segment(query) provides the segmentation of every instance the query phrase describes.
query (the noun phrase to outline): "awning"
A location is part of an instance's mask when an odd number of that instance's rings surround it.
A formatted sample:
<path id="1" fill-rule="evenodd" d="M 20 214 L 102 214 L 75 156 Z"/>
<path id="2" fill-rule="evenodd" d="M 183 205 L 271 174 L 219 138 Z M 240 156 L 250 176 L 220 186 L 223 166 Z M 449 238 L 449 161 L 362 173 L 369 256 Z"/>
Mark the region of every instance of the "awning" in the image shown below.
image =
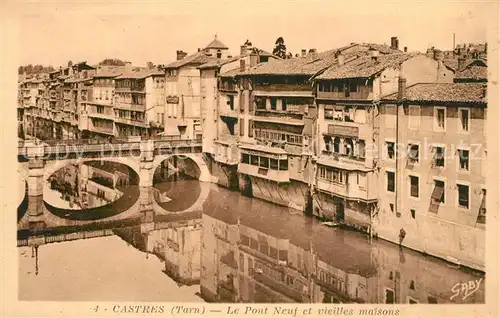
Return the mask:
<path id="1" fill-rule="evenodd" d="M 486 194 L 484 194 L 482 198 L 482 199 L 479 212 L 482 213 L 486 213 L 482 211 L 486 211 Z"/>
<path id="2" fill-rule="evenodd" d="M 439 202 L 440 202 L 444 192 L 444 188 L 442 187 L 435 186 L 432 193 L 431 198 L 436 201 Z"/>

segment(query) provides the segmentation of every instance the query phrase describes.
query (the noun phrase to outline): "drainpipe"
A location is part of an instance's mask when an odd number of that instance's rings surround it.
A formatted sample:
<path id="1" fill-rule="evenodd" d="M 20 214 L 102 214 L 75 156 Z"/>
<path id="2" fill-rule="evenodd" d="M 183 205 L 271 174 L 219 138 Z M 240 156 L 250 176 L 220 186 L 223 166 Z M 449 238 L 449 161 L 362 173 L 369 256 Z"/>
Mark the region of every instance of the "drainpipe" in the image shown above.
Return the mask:
<path id="1" fill-rule="evenodd" d="M 406 83 L 406 79 L 400 74 L 398 82 L 398 100 L 396 104 L 396 141 L 395 145 L 396 149 L 396 174 L 395 179 L 396 183 L 395 188 L 395 212 L 398 213 L 400 206 L 399 202 L 400 198 L 399 189 L 402 184 L 401 180 L 402 181 L 404 176 L 399 172 L 400 159 L 399 156 L 399 151 L 397 147 L 399 143 L 399 133 L 400 135 L 399 127 L 400 117 L 399 119 L 400 113 L 400 105 L 402 108 L 405 99 Z"/>

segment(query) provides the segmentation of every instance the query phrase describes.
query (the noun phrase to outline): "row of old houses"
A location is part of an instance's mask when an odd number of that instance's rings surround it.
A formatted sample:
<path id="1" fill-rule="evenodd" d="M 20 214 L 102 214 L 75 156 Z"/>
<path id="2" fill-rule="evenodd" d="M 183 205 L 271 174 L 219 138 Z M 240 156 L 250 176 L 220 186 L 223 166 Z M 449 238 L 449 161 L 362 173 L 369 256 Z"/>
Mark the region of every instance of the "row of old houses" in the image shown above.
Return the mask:
<path id="1" fill-rule="evenodd" d="M 472 58 L 459 69 L 452 68 L 442 54 L 429 55 L 399 50 L 397 38 L 392 38 L 391 46 L 366 43 L 352 43 L 347 46 L 320 53 L 313 49 L 297 58 L 259 63 L 257 52 L 250 54 L 250 66 L 244 61 L 225 60 L 200 66 L 202 98 L 203 151 L 209 155 L 212 173 L 219 184 L 239 190 L 245 195 L 266 200 L 362 230 L 396 243 L 475 268 L 484 268 L 484 233 L 486 209 L 486 113 L 486 59 Z M 475 76 L 468 78 L 460 75 L 478 69 Z"/>
<path id="2" fill-rule="evenodd" d="M 302 56 L 283 60 L 255 47 L 248 40 L 241 46 L 239 55 L 232 56 L 227 47 L 216 37 L 206 47 L 191 55 L 179 50 L 176 61 L 154 70 L 141 68 L 92 66 L 82 63 L 50 73 L 48 80 L 28 80 L 20 84 L 20 120 L 24 122 L 25 133 L 38 135 L 36 126 L 45 127 L 43 138 L 73 138 L 84 137 L 175 135 L 187 138 L 200 138 L 215 182 L 241 192 L 245 195 L 266 200 L 362 230 L 396 243 L 475 268 L 484 269 L 484 234 L 486 207 L 486 145 L 484 141 L 486 116 L 486 45 L 483 53 L 461 49 L 451 55 L 432 48 L 425 54 L 399 49 L 398 38 L 392 37 L 390 45 L 367 43 L 353 43 L 323 52 L 302 50 Z"/>

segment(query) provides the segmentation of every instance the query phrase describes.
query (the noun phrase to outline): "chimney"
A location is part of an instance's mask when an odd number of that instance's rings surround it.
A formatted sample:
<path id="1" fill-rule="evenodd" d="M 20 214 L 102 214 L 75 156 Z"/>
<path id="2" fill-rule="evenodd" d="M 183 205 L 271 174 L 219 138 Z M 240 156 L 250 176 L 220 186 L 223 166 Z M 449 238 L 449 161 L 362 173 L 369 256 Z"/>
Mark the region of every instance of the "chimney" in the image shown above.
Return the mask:
<path id="1" fill-rule="evenodd" d="M 252 67 L 258 64 L 259 56 L 259 55 L 254 52 L 253 51 L 250 55 L 250 67 Z"/>
<path id="2" fill-rule="evenodd" d="M 242 56 L 246 54 L 247 52 L 247 45 L 245 44 L 243 45 L 241 45 L 240 48 L 240 55 Z"/>
<path id="3" fill-rule="evenodd" d="M 397 37 L 391 37 L 391 49 L 398 50 L 399 48 L 399 41 Z"/>
<path id="4" fill-rule="evenodd" d="M 313 48 L 309 50 L 309 54 L 313 60 L 317 59 L 317 50 Z"/>
<path id="5" fill-rule="evenodd" d="M 176 53 L 177 57 L 177 61 L 184 59 L 187 55 L 187 53 L 181 50 L 177 50 Z"/>
<path id="6" fill-rule="evenodd" d="M 405 45 L 404 50 L 404 52 L 407 53 L 407 47 Z"/>
<path id="7" fill-rule="evenodd" d="M 240 70 L 241 72 L 245 71 L 245 61 L 244 59 L 240 59 Z"/>
<path id="8" fill-rule="evenodd" d="M 306 56 L 307 49 L 306 51 L 306 49 L 302 49 L 301 52 L 301 57 L 305 58 Z"/>
<path id="9" fill-rule="evenodd" d="M 398 100 L 403 101 L 401 100 L 405 100 L 406 96 L 406 78 L 400 76 L 398 82 Z"/>
<path id="10" fill-rule="evenodd" d="M 371 60 L 375 62 L 378 60 L 379 52 L 378 50 L 371 50 Z"/>
<path id="11" fill-rule="evenodd" d="M 341 52 L 337 57 L 338 64 L 339 66 L 344 64 L 344 56 Z"/>
<path id="12" fill-rule="evenodd" d="M 201 52 L 201 48 L 197 48 L 199 49 L 196 51 Z"/>

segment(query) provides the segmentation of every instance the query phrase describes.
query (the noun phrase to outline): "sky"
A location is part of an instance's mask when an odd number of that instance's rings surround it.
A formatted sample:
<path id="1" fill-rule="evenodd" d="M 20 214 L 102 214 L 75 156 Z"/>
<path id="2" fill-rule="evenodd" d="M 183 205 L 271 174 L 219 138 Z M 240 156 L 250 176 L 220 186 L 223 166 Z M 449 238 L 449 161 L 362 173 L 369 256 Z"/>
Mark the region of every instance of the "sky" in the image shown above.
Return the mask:
<path id="1" fill-rule="evenodd" d="M 312 0 L 308 1 L 289 0 L 249 1 L 172 1 L 54 1 L 44 2 L 3 0 L 7 2 L 8 24 L 17 33 L 17 44 L 12 43 L 19 64 L 66 65 L 68 61 L 86 61 L 93 65 L 106 58 L 117 58 L 130 61 L 135 65 L 141 66 L 150 61 L 156 64 L 165 64 L 175 60 L 175 53 L 178 49 L 193 53 L 205 46 L 216 36 L 229 47 L 232 55 L 237 55 L 242 44 L 248 39 L 256 46 L 271 52 L 277 37 L 283 37 L 288 51 L 299 54 L 301 49 L 316 48 L 319 52 L 355 42 L 390 43 L 391 36 L 398 36 L 400 48 L 407 46 L 409 51 L 424 51 L 431 46 L 447 49 L 452 49 L 454 32 L 456 36 L 456 43 L 486 41 L 488 25 L 492 20 L 490 15 L 497 10 L 497 1 L 462 1 L 456 0 L 404 1 L 333 1 Z"/>

